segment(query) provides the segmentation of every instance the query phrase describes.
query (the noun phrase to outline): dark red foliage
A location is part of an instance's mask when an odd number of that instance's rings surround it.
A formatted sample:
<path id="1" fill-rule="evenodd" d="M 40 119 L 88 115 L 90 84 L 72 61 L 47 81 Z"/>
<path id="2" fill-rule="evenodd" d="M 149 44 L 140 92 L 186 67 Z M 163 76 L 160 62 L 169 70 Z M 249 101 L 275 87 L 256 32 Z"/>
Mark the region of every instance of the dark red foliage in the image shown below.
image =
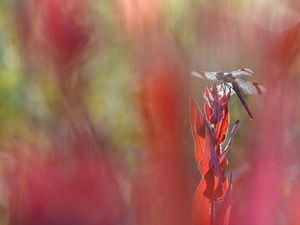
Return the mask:
<path id="1" fill-rule="evenodd" d="M 42 16 L 45 28 L 46 37 L 47 37 L 55 52 L 57 59 L 63 61 L 63 63 L 69 64 L 72 60 L 80 55 L 86 46 L 90 38 L 91 32 L 91 26 L 84 1 L 75 0 L 71 1 L 65 0 L 41 0 Z"/>

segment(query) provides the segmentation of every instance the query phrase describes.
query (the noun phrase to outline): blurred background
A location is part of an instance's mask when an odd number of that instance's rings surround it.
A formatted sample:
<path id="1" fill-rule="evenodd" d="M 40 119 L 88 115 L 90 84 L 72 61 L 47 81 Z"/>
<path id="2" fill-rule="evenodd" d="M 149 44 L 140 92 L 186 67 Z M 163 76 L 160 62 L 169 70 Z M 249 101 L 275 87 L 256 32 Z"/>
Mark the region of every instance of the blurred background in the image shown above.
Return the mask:
<path id="1" fill-rule="evenodd" d="M 203 95 L 206 81 L 190 76 L 190 70 L 232 71 L 246 66 L 254 71 L 253 80 L 261 83 L 269 90 L 264 96 L 244 96 L 255 118 L 252 122 L 235 95 L 230 101 L 231 126 L 239 118 L 241 123 L 233 144 L 228 154 L 229 171 L 233 171 L 233 194 L 230 224 L 281 225 L 300 224 L 300 182 L 300 148 L 300 103 L 298 99 L 300 87 L 299 75 L 300 67 L 300 2 L 296 0 L 282 1 L 247 0 L 243 1 L 155 0 L 0 0 L 0 145 L 1 149 L 0 210 L 1 224 L 81 224 L 90 225 L 107 224 L 172 225 L 191 224 L 191 207 L 194 193 L 201 178 L 194 156 L 194 145 L 189 122 L 189 97 L 195 97 L 201 109 L 204 102 Z"/>

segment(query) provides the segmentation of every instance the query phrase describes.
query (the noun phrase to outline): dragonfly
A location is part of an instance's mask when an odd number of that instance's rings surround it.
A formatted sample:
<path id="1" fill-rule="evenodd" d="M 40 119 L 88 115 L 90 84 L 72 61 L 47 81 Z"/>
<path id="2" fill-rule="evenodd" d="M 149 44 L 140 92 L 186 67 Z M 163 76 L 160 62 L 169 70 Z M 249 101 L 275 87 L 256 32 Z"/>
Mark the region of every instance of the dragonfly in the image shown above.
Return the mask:
<path id="1" fill-rule="evenodd" d="M 248 106 L 242 94 L 241 93 L 241 89 L 244 94 L 248 94 L 255 95 L 263 94 L 267 92 L 267 89 L 262 85 L 258 83 L 245 80 L 237 77 L 238 76 L 253 76 L 254 74 L 252 70 L 248 68 L 242 68 L 236 71 L 228 72 L 221 72 L 223 71 L 213 72 L 202 71 L 200 72 L 193 71 L 190 73 L 194 76 L 199 78 L 211 80 L 217 84 L 217 88 L 220 92 L 224 91 L 228 92 L 229 90 L 232 94 L 236 93 L 238 97 L 251 119 L 253 119 L 253 115 Z"/>

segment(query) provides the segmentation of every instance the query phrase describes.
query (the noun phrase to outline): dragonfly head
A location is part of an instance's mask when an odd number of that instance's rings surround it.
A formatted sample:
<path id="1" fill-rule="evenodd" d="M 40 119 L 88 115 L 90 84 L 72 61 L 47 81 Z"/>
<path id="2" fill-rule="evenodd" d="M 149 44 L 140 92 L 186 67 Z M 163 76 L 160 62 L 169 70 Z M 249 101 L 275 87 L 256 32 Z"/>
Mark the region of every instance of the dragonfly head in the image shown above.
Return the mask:
<path id="1" fill-rule="evenodd" d="M 225 76 L 224 73 L 225 72 L 219 71 L 218 71 L 216 75 L 216 78 L 219 80 L 223 80 Z"/>

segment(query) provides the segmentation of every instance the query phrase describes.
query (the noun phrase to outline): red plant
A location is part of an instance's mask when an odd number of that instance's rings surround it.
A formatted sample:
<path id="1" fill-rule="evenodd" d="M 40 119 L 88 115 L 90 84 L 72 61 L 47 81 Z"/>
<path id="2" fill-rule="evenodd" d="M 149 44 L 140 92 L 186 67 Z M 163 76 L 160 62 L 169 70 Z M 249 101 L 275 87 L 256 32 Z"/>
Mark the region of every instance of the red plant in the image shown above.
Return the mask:
<path id="1" fill-rule="evenodd" d="M 232 187 L 230 174 L 229 182 L 225 175 L 225 172 L 228 162 L 226 158 L 226 154 L 228 151 L 239 124 L 239 120 L 236 121 L 233 127 L 229 142 L 223 150 L 221 145 L 225 140 L 229 125 L 230 117 L 228 110 L 228 102 L 230 97 L 230 93 L 224 93 L 223 96 L 219 97 L 215 84 L 212 84 L 212 89 L 208 90 L 206 87 L 205 95 L 206 101 L 204 106 L 206 117 L 204 117 L 194 99 L 191 97 L 191 111 L 190 120 L 192 128 L 192 132 L 195 143 L 195 156 L 198 163 L 198 168 L 202 176 L 202 179 L 199 184 L 194 197 L 192 211 L 192 215 L 193 225 L 213 225 L 217 224 L 224 225 L 228 224 L 231 205 L 231 191 Z"/>
<path id="2" fill-rule="evenodd" d="M 78 69 L 86 58 L 86 53 L 90 46 L 91 38 L 95 33 L 92 17 L 88 9 L 88 1 L 72 0 L 73 1 L 62 0 L 43 0 L 39 1 L 33 0 L 18 1 L 16 9 L 18 28 L 21 44 L 26 64 L 34 68 L 53 69 L 60 76 L 64 77 L 74 75 L 74 70 Z"/>

